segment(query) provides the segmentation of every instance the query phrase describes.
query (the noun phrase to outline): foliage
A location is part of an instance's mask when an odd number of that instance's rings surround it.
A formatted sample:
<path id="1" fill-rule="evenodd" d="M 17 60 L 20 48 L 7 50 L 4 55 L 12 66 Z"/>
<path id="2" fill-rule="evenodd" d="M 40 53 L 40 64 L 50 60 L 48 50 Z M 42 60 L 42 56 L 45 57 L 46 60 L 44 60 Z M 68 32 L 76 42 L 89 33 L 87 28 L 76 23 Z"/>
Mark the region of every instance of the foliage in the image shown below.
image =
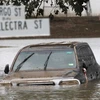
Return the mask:
<path id="1" fill-rule="evenodd" d="M 44 10 L 45 9 L 41 8 L 41 4 L 42 6 L 44 2 L 47 3 L 51 0 L 49 0 L 0 0 L 0 5 L 5 5 L 3 4 L 10 5 L 10 4 L 20 6 L 21 5 L 25 5 L 26 18 L 36 17 L 40 16 L 44 16 Z M 87 10 L 86 3 L 90 0 L 55 0 L 56 5 L 58 5 L 60 9 L 61 11 L 62 9 L 62 13 L 67 14 L 67 12 L 69 8 L 68 6 L 71 6 L 72 10 L 74 10 L 76 14 L 77 15 L 81 16 L 82 12 L 84 9 Z M 59 10 L 54 10 L 54 13 L 57 14 L 59 13 Z M 53 0 L 52 0 L 51 1 L 50 6 L 53 7 Z M 65 5 L 66 4 L 68 5 Z"/>
<path id="2" fill-rule="evenodd" d="M 74 10 L 76 14 L 77 15 L 81 16 L 82 12 L 85 8 L 86 11 L 87 9 L 86 3 L 90 1 L 88 0 L 65 0 L 66 3 L 67 1 L 72 8 L 72 10 Z"/>

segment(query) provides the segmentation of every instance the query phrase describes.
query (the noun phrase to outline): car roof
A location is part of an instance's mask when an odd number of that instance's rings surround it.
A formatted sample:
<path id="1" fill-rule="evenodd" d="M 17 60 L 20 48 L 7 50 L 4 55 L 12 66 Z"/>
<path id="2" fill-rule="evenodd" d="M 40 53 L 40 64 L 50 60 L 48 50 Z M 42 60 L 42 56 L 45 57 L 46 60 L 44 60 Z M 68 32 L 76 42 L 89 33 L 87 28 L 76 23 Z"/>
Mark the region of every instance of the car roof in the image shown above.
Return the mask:
<path id="1" fill-rule="evenodd" d="M 59 49 L 62 48 L 66 48 L 64 47 L 68 48 L 66 47 L 70 48 L 74 48 L 74 46 L 82 44 L 86 43 L 85 44 L 87 43 L 83 42 L 71 42 L 64 41 L 60 42 L 54 42 L 44 43 L 34 44 L 28 45 L 22 48 L 21 51 L 28 51 L 28 50 L 33 48 L 36 49 L 44 50 L 45 49 L 54 49 L 55 47 Z"/>
<path id="2" fill-rule="evenodd" d="M 62 46 L 67 45 L 65 46 L 70 46 L 74 45 L 74 46 L 82 43 L 86 43 L 84 42 L 71 42 L 64 41 L 60 42 L 53 42 L 45 43 L 33 44 L 25 46 L 26 47 L 33 47 L 46 46 Z"/>

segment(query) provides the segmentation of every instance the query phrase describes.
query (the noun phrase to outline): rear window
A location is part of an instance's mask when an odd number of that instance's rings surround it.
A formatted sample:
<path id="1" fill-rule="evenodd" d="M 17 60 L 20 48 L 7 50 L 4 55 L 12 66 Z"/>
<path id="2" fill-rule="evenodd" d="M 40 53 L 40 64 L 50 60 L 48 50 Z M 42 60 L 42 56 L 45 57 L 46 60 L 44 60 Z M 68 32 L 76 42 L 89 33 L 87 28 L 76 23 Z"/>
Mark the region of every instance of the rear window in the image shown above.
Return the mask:
<path id="1" fill-rule="evenodd" d="M 64 49 L 52 50 L 44 50 L 40 51 L 42 50 L 36 51 L 25 51 L 21 52 L 16 60 L 14 65 L 13 68 L 14 71 L 25 70 L 43 70 L 58 69 L 70 68 L 74 68 L 76 67 L 76 63 L 74 51 L 72 48 L 65 48 L 67 49 L 62 50 Z"/>

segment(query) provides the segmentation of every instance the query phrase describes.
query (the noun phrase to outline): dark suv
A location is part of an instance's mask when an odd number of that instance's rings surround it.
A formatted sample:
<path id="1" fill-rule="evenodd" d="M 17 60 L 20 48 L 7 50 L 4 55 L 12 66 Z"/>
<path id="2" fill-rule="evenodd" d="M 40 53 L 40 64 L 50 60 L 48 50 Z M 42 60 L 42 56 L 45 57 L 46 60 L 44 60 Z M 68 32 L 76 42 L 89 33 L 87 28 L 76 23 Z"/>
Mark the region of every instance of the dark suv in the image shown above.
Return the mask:
<path id="1" fill-rule="evenodd" d="M 24 85 L 74 85 L 78 84 L 85 83 L 91 80 L 100 78 L 100 67 L 96 61 L 96 60 L 92 51 L 88 44 L 84 42 L 69 42 L 71 43 L 62 42 L 58 43 L 52 42 L 50 43 L 46 43 L 34 45 L 29 45 L 23 48 L 19 51 L 15 57 L 11 66 L 10 68 L 10 70 L 8 65 L 6 66 L 4 71 L 6 75 L 2 81 L 0 82 L 2 85 L 6 85 L 8 84 L 13 85 L 17 85 L 18 86 L 23 84 Z"/>

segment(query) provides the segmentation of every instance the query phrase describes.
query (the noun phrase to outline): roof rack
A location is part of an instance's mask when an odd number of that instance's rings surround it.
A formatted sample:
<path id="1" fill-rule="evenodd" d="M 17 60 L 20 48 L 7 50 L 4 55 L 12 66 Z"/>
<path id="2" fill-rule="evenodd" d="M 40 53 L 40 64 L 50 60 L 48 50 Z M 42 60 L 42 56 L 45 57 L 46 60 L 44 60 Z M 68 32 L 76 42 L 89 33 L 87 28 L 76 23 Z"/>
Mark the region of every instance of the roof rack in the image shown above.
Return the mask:
<path id="1" fill-rule="evenodd" d="M 42 43 L 30 45 L 30 46 L 34 47 L 32 46 L 42 46 L 47 45 L 49 46 L 52 45 L 50 46 L 55 45 L 62 45 L 60 44 L 67 45 L 75 45 L 80 42 L 71 42 L 63 41 L 61 42 L 54 42 Z"/>

